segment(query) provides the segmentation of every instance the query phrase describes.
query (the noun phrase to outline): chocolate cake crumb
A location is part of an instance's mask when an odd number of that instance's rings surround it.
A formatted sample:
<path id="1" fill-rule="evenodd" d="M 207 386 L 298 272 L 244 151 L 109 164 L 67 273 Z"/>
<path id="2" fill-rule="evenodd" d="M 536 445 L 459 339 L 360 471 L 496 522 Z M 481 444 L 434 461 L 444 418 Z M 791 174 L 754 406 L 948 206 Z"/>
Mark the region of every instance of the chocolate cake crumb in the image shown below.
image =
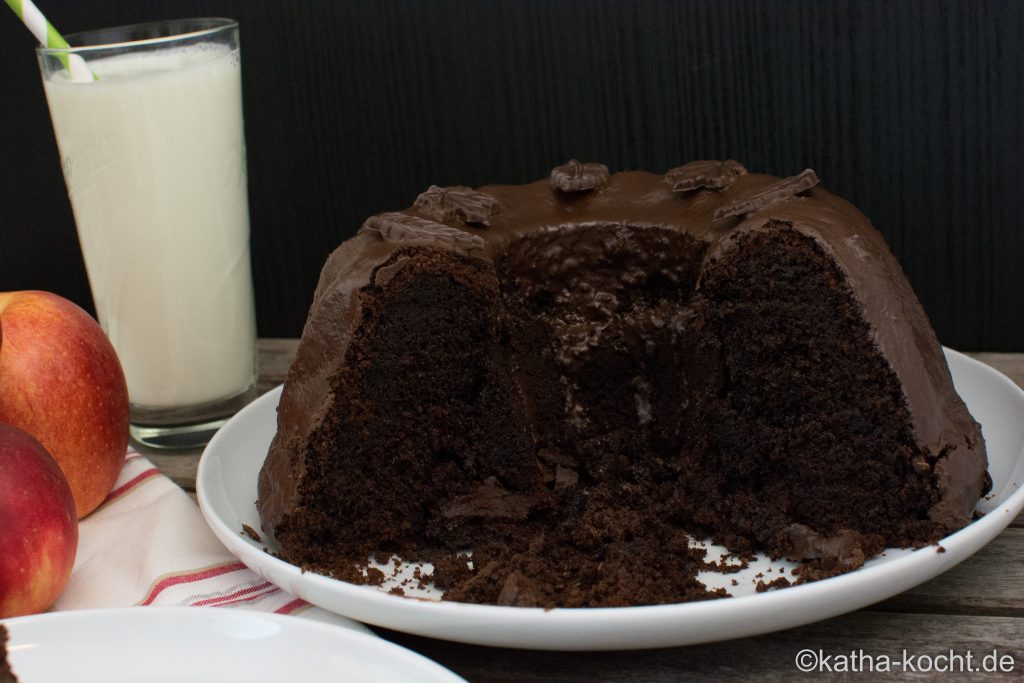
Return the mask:
<path id="1" fill-rule="evenodd" d="M 417 567 L 414 571 L 413 578 L 416 582 L 417 587 L 421 589 L 427 589 L 434 580 L 434 576 L 432 572 L 424 572 L 421 567 Z"/>
<path id="2" fill-rule="evenodd" d="M 786 577 L 779 577 L 770 582 L 758 581 L 756 588 L 756 592 L 759 593 L 765 592 L 769 590 L 790 587 L 792 584 Z"/>
<path id="3" fill-rule="evenodd" d="M 366 583 L 373 585 L 382 585 L 386 580 L 386 575 L 381 570 L 374 567 L 370 567 L 365 570 Z"/>
<path id="4" fill-rule="evenodd" d="M 262 540 L 258 532 L 254 528 L 247 524 L 243 524 L 241 533 L 253 540 L 259 542 Z"/>
<path id="5" fill-rule="evenodd" d="M 737 573 L 749 567 L 749 561 L 745 558 L 740 559 L 739 563 L 734 564 L 729 561 L 731 559 L 738 559 L 727 554 L 721 557 L 715 562 L 705 562 L 703 568 L 708 571 L 711 571 L 723 574 L 728 574 Z"/>

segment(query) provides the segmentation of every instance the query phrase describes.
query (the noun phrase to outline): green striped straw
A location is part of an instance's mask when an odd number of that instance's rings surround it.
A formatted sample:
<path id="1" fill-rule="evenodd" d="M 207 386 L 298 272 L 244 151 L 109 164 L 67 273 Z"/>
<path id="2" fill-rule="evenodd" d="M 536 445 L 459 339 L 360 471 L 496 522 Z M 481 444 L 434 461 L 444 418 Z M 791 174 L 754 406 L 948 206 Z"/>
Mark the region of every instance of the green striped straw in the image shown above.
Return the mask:
<path id="1" fill-rule="evenodd" d="M 65 49 L 69 48 L 69 44 L 46 18 L 31 0 L 6 0 L 7 4 L 23 22 L 41 44 L 48 48 Z M 96 76 L 91 71 L 82 57 L 74 53 L 57 55 L 71 76 L 72 80 L 79 81 L 87 81 L 96 80 Z"/>

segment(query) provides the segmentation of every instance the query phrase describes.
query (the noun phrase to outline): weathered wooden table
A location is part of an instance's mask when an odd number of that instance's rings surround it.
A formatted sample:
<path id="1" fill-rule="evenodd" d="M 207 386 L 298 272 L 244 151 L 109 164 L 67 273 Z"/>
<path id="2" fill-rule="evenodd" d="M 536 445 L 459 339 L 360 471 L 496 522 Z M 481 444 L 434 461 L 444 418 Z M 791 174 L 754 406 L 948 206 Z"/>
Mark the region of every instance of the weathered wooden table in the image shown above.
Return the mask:
<path id="1" fill-rule="evenodd" d="M 658 650 L 585 653 L 537 652 L 464 645 L 377 629 L 379 635 L 426 655 L 472 681 L 672 681 L 746 677 L 761 680 L 789 680 L 801 675 L 794 659 L 804 649 L 828 657 L 828 666 L 834 669 L 844 661 L 879 662 L 886 656 L 895 664 L 890 672 L 876 671 L 864 674 L 868 680 L 914 677 L 960 680 L 966 677 L 955 670 L 969 660 L 975 666 L 1002 664 L 1004 671 L 983 675 L 986 680 L 1024 680 L 1024 515 L 985 548 L 953 570 L 903 594 L 851 614 L 770 635 L 697 646 Z M 297 347 L 297 340 L 265 339 L 260 341 L 260 388 L 263 392 L 281 383 Z M 147 450 L 146 455 L 175 482 L 194 495 L 200 452 L 159 453 Z M 969 354 L 1002 372 L 1024 387 L 1024 354 L 975 353 Z M 842 673 L 829 674 L 825 669 L 825 677 L 845 677 Z M 904 671 L 904 662 L 909 662 L 915 671 Z"/>

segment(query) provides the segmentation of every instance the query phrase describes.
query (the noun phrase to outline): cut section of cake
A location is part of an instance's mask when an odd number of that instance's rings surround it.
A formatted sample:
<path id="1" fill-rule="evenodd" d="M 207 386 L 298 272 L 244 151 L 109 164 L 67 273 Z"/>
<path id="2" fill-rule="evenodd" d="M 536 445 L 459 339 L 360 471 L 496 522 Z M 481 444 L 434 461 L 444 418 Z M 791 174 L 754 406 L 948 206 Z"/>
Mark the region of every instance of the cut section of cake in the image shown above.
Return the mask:
<path id="1" fill-rule="evenodd" d="M 603 165 L 570 161 L 540 182 L 519 186 L 429 188 L 408 210 L 376 215 L 327 259 L 280 402 L 278 429 L 259 477 L 258 504 L 264 531 L 273 534 L 286 561 L 349 581 L 376 582 L 382 576 L 364 569 L 369 556 L 435 564 L 433 579 L 448 599 L 509 605 L 600 606 L 666 603 L 724 596 L 696 580 L 705 558 L 688 539 L 708 537 L 743 555 L 758 552 L 803 562 L 802 580 L 850 571 L 883 548 L 927 545 L 967 524 L 989 481 L 982 432 L 956 393 L 936 335 L 885 241 L 855 207 L 820 188 L 812 170 L 784 179 L 748 173 L 738 162 L 695 161 L 661 176 L 640 172 L 609 174 Z"/>

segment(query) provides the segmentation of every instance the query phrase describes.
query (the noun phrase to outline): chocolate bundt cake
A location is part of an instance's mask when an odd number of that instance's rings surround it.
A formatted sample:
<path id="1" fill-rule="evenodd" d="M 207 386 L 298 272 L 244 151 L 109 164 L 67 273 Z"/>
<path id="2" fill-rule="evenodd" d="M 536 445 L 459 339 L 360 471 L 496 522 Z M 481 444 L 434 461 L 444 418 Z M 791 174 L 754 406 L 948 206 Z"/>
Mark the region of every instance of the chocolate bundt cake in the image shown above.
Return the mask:
<path id="1" fill-rule="evenodd" d="M 258 506 L 264 530 L 274 535 L 286 560 L 342 579 L 369 582 L 382 577 L 362 569 L 371 555 L 434 563 L 434 581 L 448 599 L 514 605 L 604 606 L 674 602 L 718 596 L 695 578 L 705 560 L 688 539 L 709 537 L 742 555 L 758 551 L 803 562 L 804 579 L 849 571 L 885 547 L 926 545 L 966 525 L 989 480 L 981 430 L 955 391 L 935 333 L 884 239 L 854 206 L 820 188 L 813 170 L 785 179 L 748 173 L 738 162 L 699 161 L 660 175 L 639 172 L 609 173 L 603 165 L 570 161 L 543 180 L 522 186 L 430 187 L 406 211 L 377 214 L 329 257 L 321 276 L 294 363 L 283 388 L 276 434 L 259 477 Z"/>

